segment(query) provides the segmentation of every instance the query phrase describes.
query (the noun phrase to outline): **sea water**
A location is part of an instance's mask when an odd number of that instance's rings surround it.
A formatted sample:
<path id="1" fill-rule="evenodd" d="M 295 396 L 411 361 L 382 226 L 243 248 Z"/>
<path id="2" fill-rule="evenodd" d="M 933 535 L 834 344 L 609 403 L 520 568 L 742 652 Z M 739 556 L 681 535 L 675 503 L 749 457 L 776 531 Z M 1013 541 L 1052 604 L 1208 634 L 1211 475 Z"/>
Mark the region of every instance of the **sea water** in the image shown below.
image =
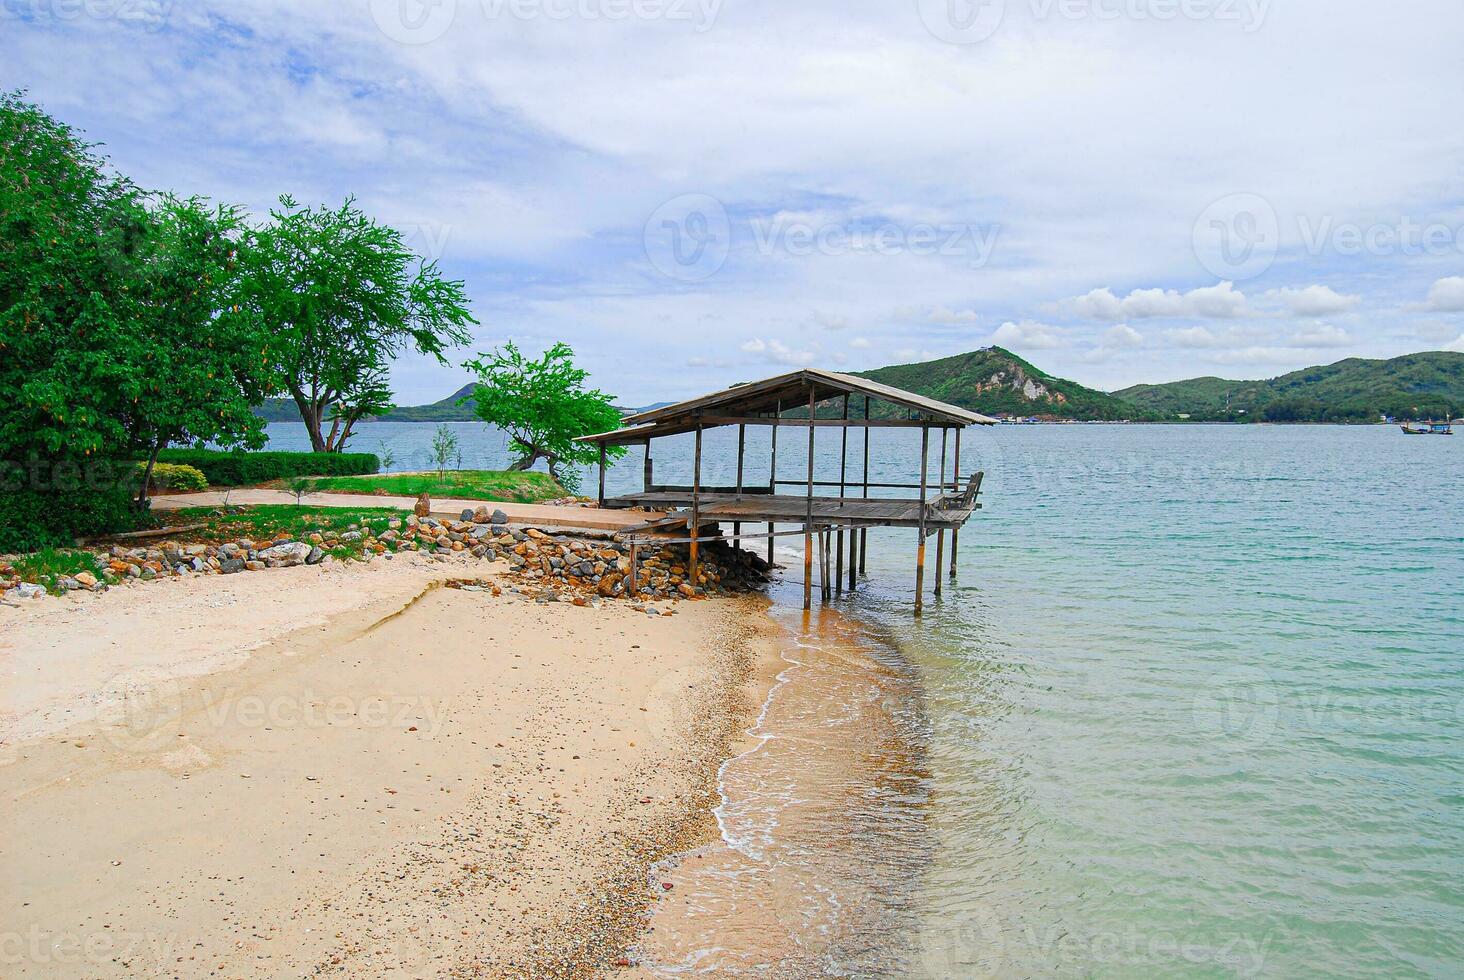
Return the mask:
<path id="1" fill-rule="evenodd" d="M 801 538 L 785 538 L 786 579 L 774 589 L 774 614 L 786 627 L 785 670 L 757 724 L 751 749 L 723 767 L 722 841 L 681 861 L 687 893 L 655 916 L 640 959 L 660 975 L 1059 976 L 1461 976 L 1464 959 L 1464 440 L 1406 437 L 1394 427 L 1066 426 L 974 428 L 963 433 L 960 471 L 984 470 L 983 507 L 961 533 L 956 575 L 934 599 L 934 541 L 928 550 L 926 611 L 912 616 L 915 532 L 874 529 L 860 585 L 806 619 L 801 612 Z M 879 428 L 870 432 L 870 478 L 884 483 L 917 478 L 919 434 Z M 864 433 L 818 430 L 817 477 L 863 476 Z M 735 437 L 723 429 L 707 435 L 704 481 L 735 480 Z M 657 482 L 690 481 L 689 439 L 655 446 Z M 805 478 L 807 431 L 788 427 L 779 434 L 779 478 Z M 749 430 L 745 482 L 767 482 L 768 430 Z M 611 471 L 611 491 L 638 486 L 642 459 L 636 450 Z M 490 429 L 474 433 L 485 465 L 501 465 Z M 426 425 L 392 431 L 395 441 L 430 440 Z M 932 482 L 942 453 L 938 433 L 930 447 Z"/>

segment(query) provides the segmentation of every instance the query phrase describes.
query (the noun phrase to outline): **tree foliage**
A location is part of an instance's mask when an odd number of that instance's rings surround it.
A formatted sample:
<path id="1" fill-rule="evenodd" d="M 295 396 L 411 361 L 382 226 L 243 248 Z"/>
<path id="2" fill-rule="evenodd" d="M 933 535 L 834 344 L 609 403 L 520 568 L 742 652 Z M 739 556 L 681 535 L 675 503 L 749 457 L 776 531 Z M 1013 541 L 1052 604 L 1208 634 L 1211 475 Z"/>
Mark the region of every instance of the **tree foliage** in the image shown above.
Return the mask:
<path id="1" fill-rule="evenodd" d="M 272 390 L 288 393 L 298 405 L 315 451 L 341 451 L 358 421 L 387 412 L 392 402 L 386 374 L 391 358 L 410 348 L 444 362 L 446 349 L 468 342 L 467 326 L 477 322 L 468 311 L 463 282 L 444 279 L 434 263 L 423 261 L 406 248 L 399 232 L 372 219 L 350 199 L 337 209 L 303 207 L 283 196 L 268 225 L 258 231 L 249 255 L 240 304 L 266 336 Z"/>
<path id="2" fill-rule="evenodd" d="M 236 212 L 201 202 L 147 194 L 110 170 L 91 144 L 15 92 L 0 96 L 0 460 L 30 475 L 17 493 L 35 493 L 63 512 L 61 501 L 86 501 L 126 489 L 133 469 L 108 462 L 147 456 L 169 441 L 208 441 L 225 445 L 255 445 L 262 441 L 261 427 L 248 408 L 261 389 L 250 342 L 230 317 L 242 228 Z M 98 499 L 91 507 L 114 522 L 117 508 Z M 100 530 L 86 515 L 71 515 L 72 527 Z M 62 484 L 62 473 L 76 474 L 86 485 Z"/>
<path id="3" fill-rule="evenodd" d="M 578 437 L 619 428 L 621 418 L 609 395 L 586 386 L 588 373 L 574 365 L 571 347 L 558 342 L 537 359 L 524 356 L 512 342 L 463 364 L 478 375 L 473 395 L 477 417 L 506 431 L 518 457 L 510 469 L 527 470 L 539 459 L 546 460 L 550 473 L 563 484 L 575 478 L 559 469 L 562 464 L 588 465 L 599 460 L 599 447 L 573 441 Z M 617 458 L 625 452 L 624 447 L 610 447 L 608 454 Z"/>

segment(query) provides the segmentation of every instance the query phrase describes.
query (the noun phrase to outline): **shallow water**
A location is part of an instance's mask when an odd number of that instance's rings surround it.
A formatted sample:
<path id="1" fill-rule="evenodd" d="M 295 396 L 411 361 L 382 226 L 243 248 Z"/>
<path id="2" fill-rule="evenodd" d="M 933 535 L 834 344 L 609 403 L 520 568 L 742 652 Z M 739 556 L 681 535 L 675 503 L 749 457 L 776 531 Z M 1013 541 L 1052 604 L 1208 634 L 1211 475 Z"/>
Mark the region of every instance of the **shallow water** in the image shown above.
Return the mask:
<path id="1" fill-rule="evenodd" d="M 918 621 L 911 616 L 914 532 L 871 531 L 868 577 L 790 650 L 790 671 L 762 719 L 759 750 L 728 765 L 723 846 L 688 858 L 681 871 L 701 880 L 657 915 L 656 942 L 643 951 L 660 972 L 930 976 L 1456 976 L 1464 974 L 1464 640 L 1460 587 L 1464 580 L 1464 439 L 1409 439 L 1391 427 L 1038 426 L 967 430 L 961 470 L 985 469 L 984 508 L 962 534 L 958 576 Z M 871 478 L 910 479 L 919 461 L 910 433 L 874 431 Z M 731 432 L 708 434 L 705 481 L 732 482 Z M 690 479 L 686 443 L 656 449 L 658 482 Z M 804 476 L 803 442 L 784 433 L 778 456 L 783 478 Z M 843 454 L 838 435 L 819 432 L 818 476 L 837 474 Z M 748 433 L 748 483 L 766 479 L 766 430 Z M 774 595 L 795 633 L 803 627 L 794 583 Z M 638 452 L 611 473 L 611 489 L 639 484 Z M 845 465 L 862 472 L 862 437 L 853 437 Z"/>

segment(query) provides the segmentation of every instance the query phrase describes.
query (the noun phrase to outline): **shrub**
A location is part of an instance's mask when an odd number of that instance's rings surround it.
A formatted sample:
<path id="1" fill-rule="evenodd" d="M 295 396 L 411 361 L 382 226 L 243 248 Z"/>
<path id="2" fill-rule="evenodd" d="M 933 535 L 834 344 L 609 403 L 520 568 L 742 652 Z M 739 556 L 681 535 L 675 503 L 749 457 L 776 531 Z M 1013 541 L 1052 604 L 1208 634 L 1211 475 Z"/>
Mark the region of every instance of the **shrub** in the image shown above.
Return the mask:
<path id="1" fill-rule="evenodd" d="M 156 489 L 165 489 L 181 491 L 198 491 L 207 489 L 208 482 L 204 474 L 198 469 L 188 464 L 156 463 L 153 468 L 151 476 L 151 488 Z M 138 464 L 139 474 L 146 464 Z"/>
<path id="2" fill-rule="evenodd" d="M 70 546 L 76 538 L 118 533 L 152 525 L 148 511 L 138 509 L 133 502 L 136 480 L 133 464 L 95 460 L 84 462 L 51 462 L 29 463 L 0 462 L 0 553 L 30 551 L 47 546 Z"/>
<path id="3" fill-rule="evenodd" d="M 345 476 L 375 474 L 380 470 L 380 461 L 376 455 L 364 453 L 317 453 L 276 451 L 254 452 L 229 452 L 187 449 L 166 449 L 159 453 L 158 462 L 191 466 L 202 472 L 208 484 L 215 486 L 240 486 L 300 476 Z"/>

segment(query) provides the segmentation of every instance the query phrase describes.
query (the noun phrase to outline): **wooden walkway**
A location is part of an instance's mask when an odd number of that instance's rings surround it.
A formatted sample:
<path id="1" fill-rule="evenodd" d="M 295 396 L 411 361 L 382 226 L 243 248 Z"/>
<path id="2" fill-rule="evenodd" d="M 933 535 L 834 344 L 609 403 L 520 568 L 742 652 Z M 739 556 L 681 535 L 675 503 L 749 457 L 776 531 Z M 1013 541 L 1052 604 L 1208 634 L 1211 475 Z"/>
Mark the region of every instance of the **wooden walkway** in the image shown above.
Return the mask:
<path id="1" fill-rule="evenodd" d="M 700 493 L 697 512 L 702 522 L 721 521 L 783 523 L 801 524 L 808 518 L 809 498 L 805 496 L 725 493 Z M 859 498 L 812 497 L 812 516 L 815 525 L 920 527 L 923 507 L 918 499 Z M 693 502 L 691 492 L 659 490 L 625 495 L 607 499 L 606 508 L 648 507 L 658 511 L 691 507 Z M 924 526 L 933 530 L 958 528 L 968 519 L 974 508 L 950 509 L 932 506 L 924 509 Z M 646 514 L 639 514 L 641 520 L 651 520 Z"/>
<path id="2" fill-rule="evenodd" d="M 592 507 L 573 507 L 461 498 L 433 498 L 431 514 L 435 517 L 458 518 L 462 511 L 482 506 L 503 510 L 513 524 L 619 531 L 665 515 L 652 513 L 608 510 Z M 391 507 L 410 512 L 416 503 L 416 497 L 358 494 L 318 493 L 304 496 L 301 505 L 311 507 Z M 225 494 L 219 490 L 194 493 L 153 496 L 153 507 L 161 511 L 195 507 L 215 507 L 224 504 Z M 293 506 L 296 502 L 295 495 L 285 491 L 252 488 L 232 490 L 227 496 L 230 505 L 285 504 Z"/>

